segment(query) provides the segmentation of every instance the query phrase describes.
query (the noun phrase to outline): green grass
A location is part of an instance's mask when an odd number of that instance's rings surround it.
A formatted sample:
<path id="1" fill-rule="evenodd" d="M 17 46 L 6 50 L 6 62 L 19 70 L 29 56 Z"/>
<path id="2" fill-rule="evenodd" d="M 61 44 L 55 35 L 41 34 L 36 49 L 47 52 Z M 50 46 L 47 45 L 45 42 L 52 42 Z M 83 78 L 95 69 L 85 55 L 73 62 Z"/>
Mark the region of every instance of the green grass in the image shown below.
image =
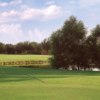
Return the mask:
<path id="1" fill-rule="evenodd" d="M 0 100 L 100 100 L 100 72 L 94 72 L 70 71 L 61 70 L 47 69 L 40 69 L 24 68 L 6 67 L 0 67 Z"/>
<path id="2" fill-rule="evenodd" d="M 6 54 L 8 55 L 4 54 L 1 54 L 0 57 L 0 62 L 7 61 L 25 61 L 36 60 L 40 60 L 47 61 L 48 59 L 48 58 L 52 57 L 48 55 L 10 55 Z"/>
<path id="3" fill-rule="evenodd" d="M 37 67 L 42 68 L 46 68 L 50 67 L 49 58 L 52 56 L 48 55 L 13 55 L 9 54 L 11 55 L 5 54 L 1 54 L 0 57 L 0 63 L 1 61 L 0 66 L 18 66 L 31 67 L 36 67 L 39 68 Z M 32 61 L 38 61 L 36 62 L 41 61 L 46 61 L 46 63 L 38 64 L 40 63 L 31 64 L 27 64 L 23 63 L 24 62 L 27 61 L 29 62 Z M 21 62 L 24 64 L 22 64 L 18 63 L 20 64 L 15 64 L 17 63 L 13 64 L 8 64 L 8 62 L 18 62 L 19 61 Z M 3 64 L 3 62 L 7 62 L 7 64 Z"/>

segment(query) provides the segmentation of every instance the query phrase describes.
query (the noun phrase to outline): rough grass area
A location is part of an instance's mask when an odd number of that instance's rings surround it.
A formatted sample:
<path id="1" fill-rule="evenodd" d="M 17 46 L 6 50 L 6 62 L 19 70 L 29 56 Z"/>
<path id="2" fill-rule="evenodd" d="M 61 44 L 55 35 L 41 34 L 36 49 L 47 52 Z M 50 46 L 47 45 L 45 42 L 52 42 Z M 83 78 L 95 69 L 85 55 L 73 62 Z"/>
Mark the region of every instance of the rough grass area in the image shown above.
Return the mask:
<path id="1" fill-rule="evenodd" d="M 24 68 L 6 67 L 0 67 L 0 100 L 100 100 L 100 72 L 85 72 L 79 71 L 81 72 L 75 71 L 58 70 L 50 69 L 42 69 Z"/>

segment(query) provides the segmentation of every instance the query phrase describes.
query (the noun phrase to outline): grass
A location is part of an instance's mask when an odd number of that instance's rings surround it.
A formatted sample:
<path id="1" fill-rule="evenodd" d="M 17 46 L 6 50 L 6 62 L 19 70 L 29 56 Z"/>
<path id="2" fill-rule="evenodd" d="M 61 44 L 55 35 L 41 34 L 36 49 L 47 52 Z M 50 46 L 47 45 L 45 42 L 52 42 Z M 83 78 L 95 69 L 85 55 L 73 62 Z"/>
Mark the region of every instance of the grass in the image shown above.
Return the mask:
<path id="1" fill-rule="evenodd" d="M 36 60 L 40 60 L 47 61 L 49 57 L 50 57 L 52 56 L 46 55 L 10 55 L 12 54 L 8 55 L 9 54 L 5 55 L 7 54 L 1 54 L 0 57 L 0 62 L 7 61 L 25 61 Z"/>
<path id="2" fill-rule="evenodd" d="M 80 72 L 74 71 L 59 70 L 49 69 L 40 69 L 24 68 L 6 67 L 0 67 L 0 100 L 99 100 L 100 94 L 100 72 L 86 72 L 78 71 Z"/>
<path id="3" fill-rule="evenodd" d="M 48 55 L 13 55 L 9 54 L 11 55 L 5 54 L 1 54 L 0 57 L 0 66 L 20 66 L 24 67 L 22 66 L 27 67 L 35 67 L 39 68 L 37 67 L 42 68 L 46 68 L 50 67 L 49 58 L 52 56 Z M 42 61 L 46 61 L 46 63 L 38 64 L 40 63 L 30 64 L 31 61 L 38 61 L 36 62 Z M 28 64 L 24 63 L 27 61 L 30 63 Z M 19 62 L 19 61 L 23 63 L 22 64 L 20 63 Z M 6 62 L 6 64 L 2 63 L 5 62 Z M 14 62 L 13 64 L 11 63 Z M 9 63 L 10 61 L 10 65 Z"/>

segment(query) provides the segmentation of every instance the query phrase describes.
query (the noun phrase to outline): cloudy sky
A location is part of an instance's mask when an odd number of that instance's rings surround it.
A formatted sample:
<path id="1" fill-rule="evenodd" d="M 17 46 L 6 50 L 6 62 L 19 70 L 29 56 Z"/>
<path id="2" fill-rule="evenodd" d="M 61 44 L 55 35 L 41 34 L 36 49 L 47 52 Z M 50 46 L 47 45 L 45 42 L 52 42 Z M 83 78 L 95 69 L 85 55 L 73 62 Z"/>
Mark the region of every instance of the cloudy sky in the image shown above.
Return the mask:
<path id="1" fill-rule="evenodd" d="M 62 26 L 64 21 L 70 16 L 73 15 L 84 22 L 87 29 L 89 30 L 93 28 L 96 24 L 100 24 L 100 0 L 0 0 L 0 42 L 7 43 L 13 43 L 13 44 L 24 41 L 33 41 L 40 42 L 45 38 L 49 37 L 52 32 L 56 30 Z"/>

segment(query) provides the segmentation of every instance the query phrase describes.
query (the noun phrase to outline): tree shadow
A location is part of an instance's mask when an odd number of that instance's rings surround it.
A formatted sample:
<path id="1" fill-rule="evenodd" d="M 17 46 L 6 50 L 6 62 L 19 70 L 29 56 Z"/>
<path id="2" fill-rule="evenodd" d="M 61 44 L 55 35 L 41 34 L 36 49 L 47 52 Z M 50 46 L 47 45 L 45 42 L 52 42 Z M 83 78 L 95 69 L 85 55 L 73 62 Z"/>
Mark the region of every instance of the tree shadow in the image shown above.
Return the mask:
<path id="1" fill-rule="evenodd" d="M 60 70 L 48 69 L 44 69 L 40 68 L 42 69 L 37 68 L 39 69 L 35 68 L 37 69 L 29 68 L 23 68 L 7 67 L 0 67 L 0 82 L 16 82 L 25 81 L 32 80 L 36 80 L 44 84 L 46 84 L 46 83 L 44 80 L 43 82 L 43 78 L 68 78 L 76 76 L 84 76 L 82 75 L 87 76 L 100 76 L 100 72 L 94 72 L 86 71 L 88 72 L 78 71 L 80 72 L 76 71 L 72 71 Z"/>
<path id="2" fill-rule="evenodd" d="M 37 77 L 32 76 L 30 75 L 26 75 L 30 77 L 29 78 L 33 79 L 31 80 L 36 80 L 42 83 L 45 83 L 43 80 Z"/>

